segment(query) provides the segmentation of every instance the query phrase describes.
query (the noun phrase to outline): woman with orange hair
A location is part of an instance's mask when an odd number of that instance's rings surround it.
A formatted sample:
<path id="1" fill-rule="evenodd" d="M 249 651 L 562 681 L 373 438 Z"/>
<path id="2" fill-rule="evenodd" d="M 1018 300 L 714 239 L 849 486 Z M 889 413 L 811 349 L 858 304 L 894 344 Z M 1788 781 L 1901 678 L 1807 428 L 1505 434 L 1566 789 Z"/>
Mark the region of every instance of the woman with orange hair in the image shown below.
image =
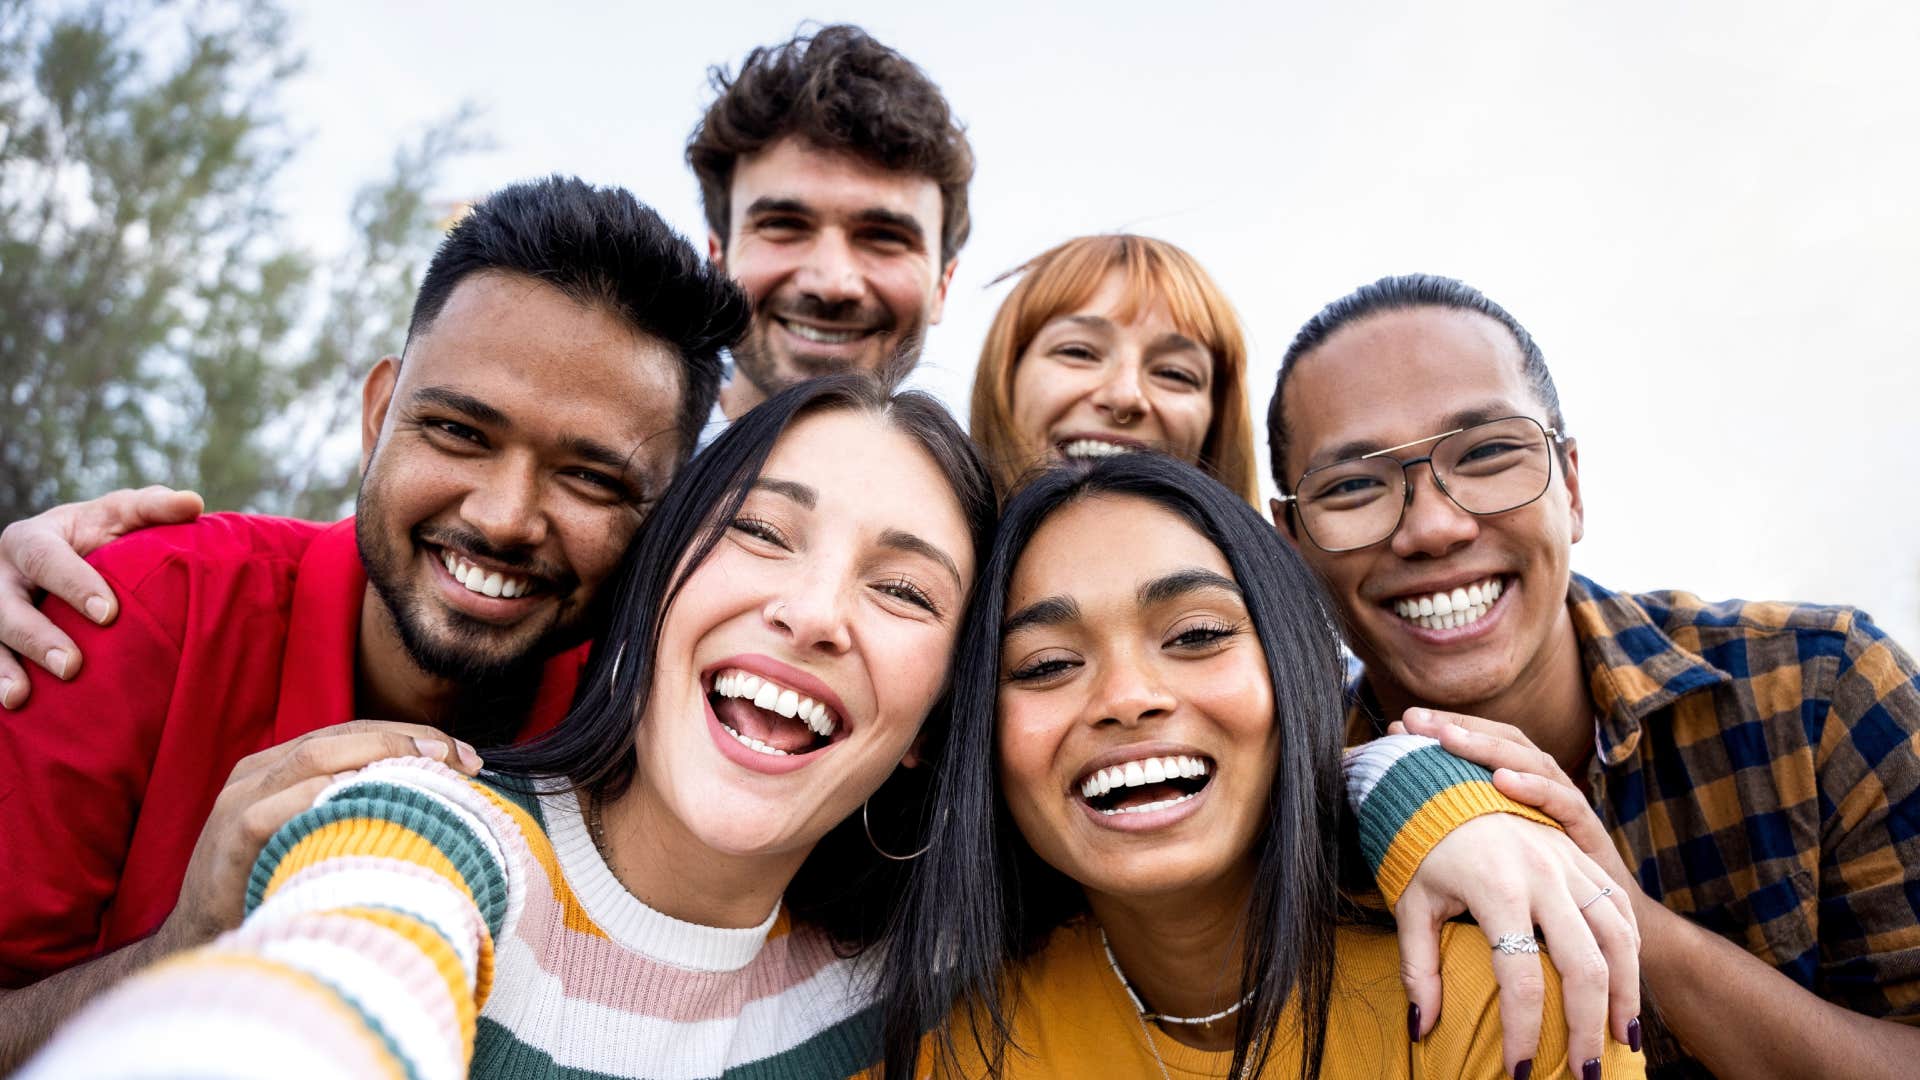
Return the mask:
<path id="1" fill-rule="evenodd" d="M 1200 467 L 1257 507 L 1258 481 L 1246 384 L 1247 350 L 1239 319 L 1217 284 L 1190 254 L 1170 243 L 1128 233 L 1075 238 L 1048 250 L 1014 272 L 1020 279 L 995 316 L 982 350 L 971 398 L 971 430 L 1004 494 L 1028 470 L 1057 458 L 1102 456 L 1139 449 L 1157 450 Z"/>

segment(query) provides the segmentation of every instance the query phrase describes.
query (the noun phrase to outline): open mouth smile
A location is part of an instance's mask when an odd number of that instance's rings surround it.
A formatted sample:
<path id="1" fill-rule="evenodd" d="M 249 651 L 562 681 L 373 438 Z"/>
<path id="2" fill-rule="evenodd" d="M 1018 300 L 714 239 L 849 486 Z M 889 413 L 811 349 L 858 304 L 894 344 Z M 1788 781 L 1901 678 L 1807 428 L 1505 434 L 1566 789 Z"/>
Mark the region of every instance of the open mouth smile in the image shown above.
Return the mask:
<path id="1" fill-rule="evenodd" d="M 1399 618 L 1423 630 L 1436 631 L 1463 629 L 1476 626 L 1496 608 L 1500 599 L 1513 583 L 1503 575 L 1493 575 L 1478 581 L 1448 590 L 1402 596 L 1389 600 L 1386 604 Z"/>
<path id="2" fill-rule="evenodd" d="M 466 557 L 446 548 L 440 548 L 437 554 L 451 577 L 470 592 L 489 597 L 517 598 L 526 595 L 534 588 L 535 580 L 531 577 L 508 574 L 498 570 L 490 570 L 472 563 Z"/>
<path id="3" fill-rule="evenodd" d="M 831 346 L 853 343 L 881 333 L 882 329 L 878 327 L 830 328 L 816 326 L 774 317 L 781 327 L 796 337 L 814 344 Z"/>
<path id="4" fill-rule="evenodd" d="M 1055 443 L 1056 450 L 1067 459 L 1090 459 L 1114 456 L 1148 449 L 1147 445 L 1138 441 L 1104 436 L 1080 435 L 1069 435 Z"/>
<path id="5" fill-rule="evenodd" d="M 1194 799 L 1210 784 L 1215 772 L 1215 763 L 1203 755 L 1171 754 L 1141 757 L 1093 769 L 1074 781 L 1075 796 L 1094 814 L 1107 818 L 1142 814 L 1171 809 Z"/>
<path id="6" fill-rule="evenodd" d="M 845 737 L 848 729 L 836 704 L 821 699 L 831 693 L 821 689 L 810 695 L 789 682 L 801 682 L 804 675 L 781 679 L 769 673 L 726 664 L 710 671 L 706 698 L 713 718 L 715 735 L 727 757 L 759 771 L 782 772 L 802 764 L 808 757 Z"/>

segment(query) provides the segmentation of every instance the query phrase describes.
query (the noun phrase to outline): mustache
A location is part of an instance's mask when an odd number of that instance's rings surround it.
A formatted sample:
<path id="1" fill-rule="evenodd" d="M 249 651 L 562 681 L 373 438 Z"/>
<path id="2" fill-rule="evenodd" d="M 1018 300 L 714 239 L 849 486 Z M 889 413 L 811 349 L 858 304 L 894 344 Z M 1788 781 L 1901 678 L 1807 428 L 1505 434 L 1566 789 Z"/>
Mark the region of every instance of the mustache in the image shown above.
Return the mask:
<path id="1" fill-rule="evenodd" d="M 895 320 L 887 309 L 878 305 L 868 305 L 858 299 L 830 302 L 813 295 L 804 294 L 775 301 L 771 297 L 760 306 L 760 314 L 764 316 L 789 317 L 860 326 L 883 332 L 894 330 Z"/>
<path id="2" fill-rule="evenodd" d="M 475 531 L 451 526 L 443 526 L 430 529 L 416 529 L 414 534 L 417 542 L 444 548 L 478 557 L 512 569 L 516 575 L 533 578 L 556 592 L 569 592 L 580 584 L 577 575 L 553 562 L 536 557 L 530 549 L 502 547 L 492 544 Z"/>

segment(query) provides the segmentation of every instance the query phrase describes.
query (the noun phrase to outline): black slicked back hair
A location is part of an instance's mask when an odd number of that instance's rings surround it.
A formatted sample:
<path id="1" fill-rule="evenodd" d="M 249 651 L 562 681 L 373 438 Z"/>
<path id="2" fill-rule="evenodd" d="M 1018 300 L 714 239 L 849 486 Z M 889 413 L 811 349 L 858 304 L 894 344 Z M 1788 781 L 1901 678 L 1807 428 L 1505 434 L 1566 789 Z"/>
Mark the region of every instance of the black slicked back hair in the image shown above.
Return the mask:
<path id="1" fill-rule="evenodd" d="M 1284 415 L 1284 392 L 1297 363 L 1344 327 L 1384 312 L 1428 307 L 1478 313 L 1498 322 L 1512 335 L 1522 353 L 1522 373 L 1547 415 L 1547 425 L 1564 433 L 1566 426 L 1556 388 L 1541 351 L 1531 334 L 1503 307 L 1472 286 L 1457 279 L 1431 274 L 1409 274 L 1379 278 L 1326 305 L 1301 327 L 1283 357 L 1267 416 L 1270 462 L 1275 485 L 1282 493 L 1291 493 L 1284 466 L 1290 438 Z"/>
<path id="2" fill-rule="evenodd" d="M 523 276 L 551 286 L 577 302 L 604 310 L 637 332 L 663 342 L 682 359 L 682 395 L 676 425 L 682 458 L 690 454 L 717 396 L 720 377 L 719 351 L 734 344 L 749 326 L 750 308 L 743 292 L 652 210 L 623 188 L 592 186 L 577 178 L 557 175 L 507 186 L 472 207 L 445 237 L 428 265 L 417 294 L 408 329 L 408 343 L 430 328 L 459 284 L 474 273 L 493 272 Z"/>

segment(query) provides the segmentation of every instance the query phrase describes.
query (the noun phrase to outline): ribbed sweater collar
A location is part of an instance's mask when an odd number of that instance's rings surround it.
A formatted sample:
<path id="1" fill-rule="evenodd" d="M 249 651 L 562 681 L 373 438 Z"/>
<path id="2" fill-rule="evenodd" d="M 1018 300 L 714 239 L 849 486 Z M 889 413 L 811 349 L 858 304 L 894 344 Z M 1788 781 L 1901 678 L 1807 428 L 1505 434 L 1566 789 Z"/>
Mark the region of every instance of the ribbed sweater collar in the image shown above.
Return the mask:
<path id="1" fill-rule="evenodd" d="M 747 928 L 719 928 L 683 921 L 651 908 L 628 892 L 602 859 L 581 814 L 576 794 L 541 794 L 542 814 L 566 884 L 594 923 L 616 943 L 658 961 L 691 970 L 713 972 L 736 971 L 746 966 L 761 950 L 782 912 L 779 904 L 759 926 Z"/>

